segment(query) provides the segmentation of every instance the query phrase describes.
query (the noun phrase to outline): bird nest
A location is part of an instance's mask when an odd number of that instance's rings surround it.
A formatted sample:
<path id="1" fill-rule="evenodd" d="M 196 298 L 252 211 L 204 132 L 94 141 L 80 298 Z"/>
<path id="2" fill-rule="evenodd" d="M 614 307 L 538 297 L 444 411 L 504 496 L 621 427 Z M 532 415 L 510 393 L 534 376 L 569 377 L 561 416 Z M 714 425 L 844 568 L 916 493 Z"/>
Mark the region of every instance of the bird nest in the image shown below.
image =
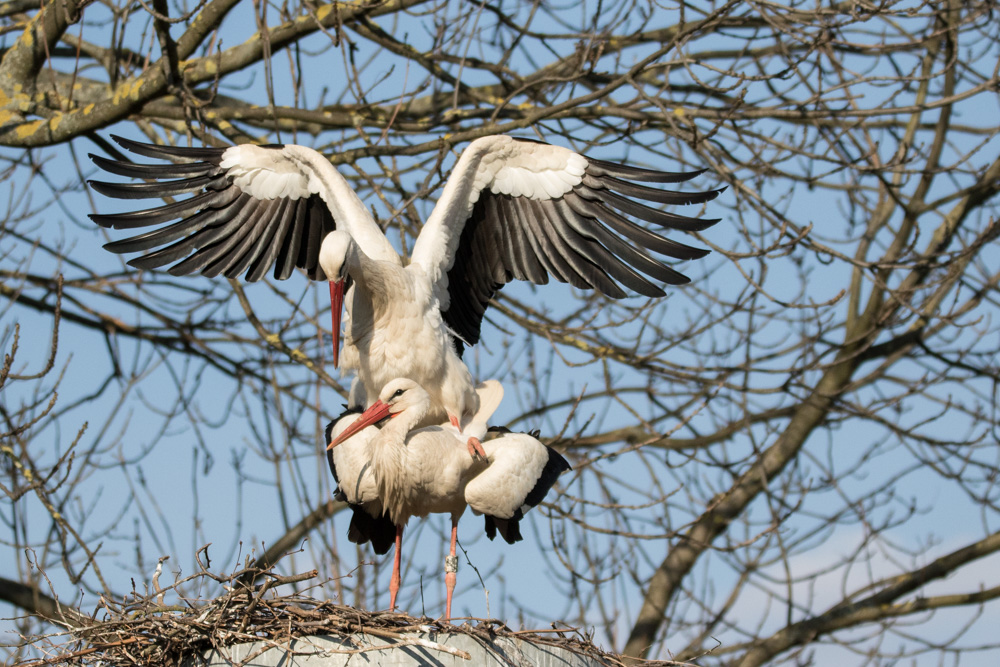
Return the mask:
<path id="1" fill-rule="evenodd" d="M 593 644 L 590 636 L 573 627 L 557 626 L 542 630 L 512 630 L 499 620 L 470 618 L 458 625 L 437 619 L 412 617 L 404 613 L 368 611 L 313 598 L 301 591 L 281 595 L 279 590 L 318 578 L 317 571 L 283 577 L 270 570 L 247 567 L 225 577 L 203 571 L 162 590 L 153 579 L 155 591 L 145 594 L 135 591 L 119 603 L 105 598 L 93 616 L 76 616 L 69 630 L 27 640 L 35 654 L 48 657 L 16 663 L 15 667 L 31 667 L 87 665 L 166 667 L 203 664 L 202 657 L 214 650 L 222 652 L 235 645 L 253 643 L 261 647 L 233 665 L 247 664 L 268 648 L 285 648 L 292 640 L 317 635 L 337 638 L 342 649 L 323 648 L 327 652 L 354 654 L 415 645 L 428 652 L 439 651 L 475 662 L 468 652 L 434 640 L 442 636 L 466 635 L 487 648 L 503 638 L 569 651 L 609 667 L 625 667 L 624 658 L 605 652 Z M 198 587 L 195 579 L 208 577 L 221 584 L 225 593 L 213 599 L 187 598 L 179 591 Z M 639 661 L 646 665 L 678 665 L 674 662 Z M 164 604 L 167 595 L 179 603 Z M 373 646 L 372 637 L 384 640 Z"/>

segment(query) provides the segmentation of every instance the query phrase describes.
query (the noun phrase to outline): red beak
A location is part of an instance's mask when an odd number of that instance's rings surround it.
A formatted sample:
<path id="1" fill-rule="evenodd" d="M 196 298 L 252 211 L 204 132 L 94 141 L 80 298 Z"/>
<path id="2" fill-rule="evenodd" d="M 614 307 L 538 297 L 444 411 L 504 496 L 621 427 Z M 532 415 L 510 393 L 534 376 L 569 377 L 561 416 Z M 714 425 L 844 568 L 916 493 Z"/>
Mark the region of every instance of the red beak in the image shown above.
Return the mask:
<path id="1" fill-rule="evenodd" d="M 339 367 L 339 355 L 342 314 L 345 281 L 342 279 L 335 281 L 329 281 L 330 289 L 332 328 L 333 354 L 333 363 L 335 367 Z"/>
<path id="2" fill-rule="evenodd" d="M 390 414 L 390 409 L 388 405 L 376 399 L 376 402 L 361 414 L 360 417 L 349 426 L 328 445 L 327 450 L 332 449 L 365 428 L 386 418 L 394 415 Z"/>

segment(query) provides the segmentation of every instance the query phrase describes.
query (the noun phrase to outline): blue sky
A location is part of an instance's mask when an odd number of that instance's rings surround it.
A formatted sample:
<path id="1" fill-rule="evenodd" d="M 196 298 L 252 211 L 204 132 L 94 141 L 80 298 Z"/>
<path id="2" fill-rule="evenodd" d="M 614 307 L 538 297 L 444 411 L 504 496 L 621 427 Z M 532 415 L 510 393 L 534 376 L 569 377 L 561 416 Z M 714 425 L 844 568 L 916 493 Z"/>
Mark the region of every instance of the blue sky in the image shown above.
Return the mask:
<path id="1" fill-rule="evenodd" d="M 195 550 L 211 541 L 213 561 L 224 571 L 330 496 L 331 481 L 319 451 L 324 422 L 289 402 L 253 400 L 266 387 L 249 380 L 238 386 L 182 355 L 167 354 L 66 323 L 59 337 L 59 419 L 40 428 L 31 446 L 50 460 L 66 450 L 86 422 L 77 452 L 93 451 L 100 469 L 78 482 L 81 500 L 67 509 L 92 534 L 104 533 L 101 563 L 113 589 L 127 592 L 131 580 L 148 581 L 158 556 L 170 554 L 169 571 L 191 574 Z M 931 559 L 997 529 L 997 515 L 942 481 L 942 472 L 917 464 L 936 455 L 933 447 L 897 440 L 887 429 L 852 419 L 814 436 L 789 476 L 804 485 L 820 484 L 829 470 L 859 469 L 832 487 L 808 496 L 799 516 L 783 525 L 780 537 L 808 545 L 788 563 L 768 562 L 763 573 L 778 575 L 786 568 L 804 576 L 861 547 L 869 554 L 854 569 L 833 571 L 795 586 L 795 597 L 815 612 L 853 588 Z M 598 604 L 617 603 L 629 610 L 597 635 L 620 646 L 640 600 L 629 570 L 647 574 L 665 555 L 663 538 L 631 544 L 597 533 L 570 532 L 570 547 L 554 552 L 546 511 L 534 512 L 524 543 L 511 547 L 482 539 L 480 519 L 466 515 L 459 537 L 489 588 L 489 612 L 508 621 L 532 626 L 581 613 L 564 595 L 575 586 L 563 560 L 585 571 L 588 556 L 597 561 L 594 577 L 609 577 L 600 600 L 584 597 L 587 617 L 599 622 Z M 630 394 L 626 406 L 602 398 L 519 420 L 544 399 L 614 386 L 643 386 L 646 378 L 622 366 L 597 364 L 573 349 L 536 339 L 527 346 L 510 320 L 492 310 L 482 344 L 469 359 L 476 377 L 500 376 L 508 391 L 496 421 L 553 433 L 603 430 L 634 423 L 629 407 L 646 417 L 663 415 L 663 408 L 641 394 Z M 641 506 L 672 491 L 666 505 L 637 511 L 632 530 L 653 536 L 679 529 L 730 481 L 717 459 L 750 460 L 775 434 L 751 428 L 714 450 L 690 452 L 630 451 L 599 461 L 603 491 L 591 472 L 564 477 L 568 489 L 559 506 L 600 528 L 613 528 L 615 517 L 604 507 L 573 502 L 573 495 Z M 779 312 L 783 303 L 836 300 L 850 268 L 799 247 L 761 261 L 714 256 L 683 267 L 696 283 L 673 293 L 648 315 L 674 332 L 706 315 L 709 296 L 735 300 L 747 292 L 746 275 L 761 283 L 760 312 Z M 83 216 L 94 207 L 109 213 L 121 204 L 74 189 L 80 174 L 94 175 L 83 154 L 95 147 L 79 139 L 72 154 L 64 148 L 36 151 L 48 183 L 28 182 L 29 170 L 19 166 L 9 180 L 13 200 L 32 212 L 25 226 L 85 266 L 132 271 L 99 246 L 117 235 L 99 231 Z M 837 190 L 797 188 L 791 198 L 777 179 L 753 187 L 789 219 L 812 226 L 812 238 L 848 253 L 861 231 L 850 226 L 849 200 Z M 441 614 L 445 520 L 411 523 L 404 544 L 404 610 Z M 743 395 L 728 389 L 668 416 L 660 429 L 683 423 L 681 438 L 709 430 L 724 415 L 737 416 L 743 407 L 776 404 L 786 377 L 762 365 L 745 379 L 759 393 Z M 209 294 L 213 303 L 192 314 L 252 335 L 226 282 L 192 278 L 188 294 L 177 291 L 178 282 L 148 273 L 143 298 L 158 312 L 185 313 L 185 303 Z M 325 328 L 325 287 L 295 276 L 282 284 L 246 287 L 252 306 L 271 323 L 292 322 L 294 333 L 307 338 L 316 330 L 305 314 L 317 312 Z M 663 363 L 716 371 L 741 359 L 738 334 L 749 322 L 739 313 L 664 355 Z M 339 515 L 318 530 L 284 569 L 347 576 L 354 566 L 353 548 L 345 542 L 347 515 Z M 751 217 L 731 188 L 707 209 L 724 220 L 702 236 L 721 249 L 745 251 L 750 242 L 774 240 L 773 226 Z M 51 319 L 19 306 L 4 313 L 1 342 L 10 349 L 13 321 L 22 327 L 17 361 L 27 373 L 38 371 L 50 342 Z M 897 423 L 913 424 L 941 412 L 920 431 L 938 439 L 973 431 L 984 442 L 994 436 L 971 415 L 918 398 L 905 402 Z M 766 543 L 757 541 L 752 546 L 707 557 L 691 577 L 691 586 L 709 603 L 727 596 L 738 562 Z M 837 316 L 844 300 L 830 309 L 789 310 L 762 322 L 755 344 L 781 347 L 797 332 L 820 330 L 817 318 Z M 391 101 L 420 87 L 415 68 L 374 58 L 365 71 L 373 99 Z M 739 620 L 759 618 L 767 631 L 805 612 L 767 606 L 766 576 L 740 597 L 729 614 Z M 509 286 L 503 293 L 560 317 L 573 307 L 570 287 Z M 969 314 L 953 345 L 975 338 L 984 355 L 1000 347 L 990 305 Z M 332 388 L 308 386 L 309 374 L 283 368 L 274 370 L 276 382 L 302 382 L 300 400 L 322 406 L 326 417 L 339 413 L 341 398 Z M 996 558 L 963 569 L 949 580 L 928 585 L 925 594 L 995 585 Z M 484 617 L 487 597 L 462 556 L 455 609 Z M 995 397 L 990 382 L 972 379 L 944 386 L 936 395 L 988 409 Z M 734 541 L 753 538 L 781 508 L 776 498 L 760 498 L 728 537 Z M 50 275 L 56 267 L 45 251 L 8 239 L 2 251 L 37 275 Z M 693 631 L 683 624 L 704 615 L 689 602 L 680 603 L 667 648 L 680 647 Z M 963 121 L 973 125 L 997 117 L 996 97 L 971 99 L 961 110 Z M 227 18 L 222 48 L 242 41 L 256 28 L 248 11 Z M 45 394 L 56 378 L 52 373 L 40 382 L 13 385 L 4 398 L 7 406 Z M 310 70 L 305 104 L 311 104 L 328 76 L 332 88 L 343 69 L 341 62 Z M 947 612 L 914 630 L 924 637 L 953 633 L 966 616 Z M 857 506 L 847 524 L 809 538 L 829 508 Z M 274 99 L 289 100 L 292 90 L 284 54 L 274 59 Z M 886 532 L 884 539 L 871 542 L 865 528 L 906 515 L 912 505 L 918 517 Z M 993 602 L 964 641 L 991 641 Z M 47 522 L 37 503 L 28 513 L 28 541 L 40 542 Z M 179 384 L 189 389 L 188 415 L 163 415 Z M 622 318 L 645 301 L 634 297 L 620 306 L 602 304 L 601 318 Z M 139 51 L 156 50 L 137 22 L 125 35 Z M 632 321 L 615 329 L 615 342 L 652 334 Z M 122 320 L 152 325 L 156 318 L 116 302 Z M 391 563 L 362 564 L 366 577 L 378 569 L 381 606 Z M 259 68 L 226 84 L 261 89 L 265 74 Z M 111 358 L 143 380 L 132 387 L 112 377 Z M 341 170 L 367 173 L 381 183 L 380 164 L 368 158 Z M 432 18 L 424 17 L 404 31 L 416 42 L 426 41 Z M 633 150 L 629 161 L 675 168 L 653 152 Z M 277 404 L 306 437 L 289 438 L 273 411 Z M 46 572 L 64 598 L 77 590 L 58 570 Z M 981 273 L 995 272 L 999 258 L 994 247 L 980 255 Z M 997 153 L 994 136 L 970 162 L 975 167 Z M 817 654 L 824 665 L 850 658 L 831 646 Z M 788 128 L 763 121 L 755 129 L 778 140 Z M 899 370 L 900 382 L 916 380 L 927 370 L 913 364 Z M 865 89 L 872 107 L 887 99 L 877 82 Z M 899 474 L 893 495 L 874 493 L 883 479 Z M 776 150 L 775 168 L 807 169 Z M 368 191 L 364 199 L 385 219 L 391 211 Z M 614 160 L 624 157 L 614 142 L 594 155 Z M 809 355 L 813 350 L 793 350 L 772 360 L 776 371 L 794 354 Z M 541 136 L 563 144 L 550 122 L 537 128 Z M 221 346 L 236 360 L 250 348 L 231 343 Z M 855 400 L 879 403 L 879 392 L 867 389 Z M 981 654 L 961 664 L 992 664 L 991 655 Z M 79 268 L 63 266 L 67 281 L 84 276 Z M 570 39 L 551 42 L 560 53 L 574 48 Z M 691 187 L 712 187 L 716 180 L 708 173 Z M 937 664 L 937 655 L 917 655 L 915 664 Z M 139 137 L 125 124 L 104 130 Z M 888 161 L 895 149 L 888 141 L 878 147 Z M 86 593 L 81 606 L 92 609 L 97 599 Z M 431 160 L 409 177 L 420 182 Z M 733 154 L 743 158 L 751 148 L 733 145 Z M 21 566 L 24 555 L 0 546 Z M 516 65 L 525 67 L 531 54 L 518 53 Z M 329 339 L 311 349 L 328 355 Z M 800 380 L 806 388 L 818 375 L 812 371 Z M 657 382 L 661 402 L 672 390 Z M 339 588 L 333 581 L 322 590 L 332 596 Z M 258 440 L 270 443 L 271 451 L 257 451 Z M 375 56 L 361 48 L 357 63 Z M 326 43 L 319 35 L 302 50 Z M 978 487 L 995 496 L 987 478 Z M 719 640 L 740 641 L 735 630 Z M 335 570 L 333 552 L 346 560 Z M 430 203 L 416 204 L 424 218 Z M 678 379 L 679 394 L 691 386 Z M 988 449 L 975 454 L 989 463 Z"/>

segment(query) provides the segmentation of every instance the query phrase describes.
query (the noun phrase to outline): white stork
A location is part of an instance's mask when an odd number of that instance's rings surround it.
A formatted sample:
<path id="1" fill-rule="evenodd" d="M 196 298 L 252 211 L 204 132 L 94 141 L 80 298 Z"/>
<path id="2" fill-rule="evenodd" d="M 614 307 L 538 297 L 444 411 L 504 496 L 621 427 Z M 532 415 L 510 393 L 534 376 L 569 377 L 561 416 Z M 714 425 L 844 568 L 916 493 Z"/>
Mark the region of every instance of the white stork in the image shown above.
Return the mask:
<path id="1" fill-rule="evenodd" d="M 487 462 L 476 461 L 465 455 L 464 440 L 450 424 L 415 429 L 430 408 L 430 395 L 419 385 L 408 378 L 396 378 L 384 387 L 377 401 L 330 442 L 329 448 L 335 450 L 343 443 L 355 446 L 355 434 L 364 438 L 381 507 L 395 526 L 394 568 L 390 585 L 390 605 L 394 610 L 400 583 L 401 541 L 404 528 L 410 517 L 424 517 L 431 513 L 451 514 L 450 552 L 445 565 L 446 617 L 450 618 L 458 562 L 456 551 L 458 521 L 467 506 L 486 517 L 486 533 L 491 540 L 498 531 L 510 545 L 522 539 L 518 525 L 525 512 L 540 503 L 560 475 L 571 467 L 563 457 L 528 434 L 508 433 L 482 443 L 486 451 Z M 378 433 L 365 433 L 365 429 L 389 418 Z"/>
<path id="2" fill-rule="evenodd" d="M 348 541 L 358 544 L 370 542 L 376 554 L 386 554 L 393 543 L 396 528 L 385 511 L 379 495 L 370 463 L 369 443 L 378 433 L 376 426 L 357 426 L 352 432 L 351 437 L 334 448 L 327 447 L 326 452 L 331 473 L 338 485 L 334 495 L 336 499 L 346 502 L 352 511 L 348 532 Z M 471 434 L 478 439 L 484 437 L 487 431 L 487 421 L 499 406 L 503 395 L 502 385 L 495 380 L 488 380 L 476 386 L 476 393 L 479 409 L 465 429 L 466 434 Z M 358 407 L 347 407 L 342 414 L 329 423 L 325 431 L 325 442 L 327 446 L 336 439 L 359 419 L 363 410 Z"/>
<path id="3" fill-rule="evenodd" d="M 429 411 L 420 426 L 431 426 L 447 421 L 469 435 L 467 446 L 473 458 L 485 457 L 477 436 L 468 433 L 470 420 L 478 411 L 479 399 L 469 370 L 459 357 L 434 300 L 422 287 L 422 281 L 411 279 L 407 269 L 395 263 L 371 259 L 365 255 L 347 232 L 336 230 L 327 235 L 322 243 L 319 259 L 320 268 L 331 280 L 331 308 L 334 315 L 333 331 L 340 333 L 339 315 L 348 276 L 353 280 L 352 298 L 348 302 L 349 319 L 344 329 L 344 344 L 340 364 L 341 371 L 354 370 L 358 376 L 352 387 L 349 404 L 367 406 L 385 384 L 396 377 L 432 378 L 436 381 L 429 391 L 432 405 L 439 409 Z M 405 375 L 399 374 L 404 365 Z"/>
<path id="4" fill-rule="evenodd" d="M 368 462 L 368 441 L 378 433 L 374 425 L 359 432 L 349 441 L 334 449 L 326 449 L 328 464 L 332 475 L 337 485 L 334 495 L 336 499 L 347 503 L 352 512 L 348 530 L 348 538 L 351 543 L 360 544 L 371 542 L 374 552 L 379 555 L 386 554 L 393 544 L 395 527 L 383 509 Z M 348 407 L 342 414 L 329 423 L 325 431 L 325 441 L 327 445 L 362 415 L 363 410 L 359 407 Z"/>
<path id="5" fill-rule="evenodd" d="M 673 241 L 630 220 L 628 216 L 680 231 L 701 231 L 718 221 L 687 217 L 642 204 L 636 199 L 662 204 L 700 204 L 714 199 L 722 190 L 686 193 L 643 185 L 684 182 L 704 172 L 669 173 L 605 162 L 538 141 L 490 135 L 473 141 L 461 154 L 405 265 L 349 184 L 322 153 L 299 145 L 239 145 L 226 148 L 191 148 L 150 145 L 114 137 L 125 149 L 146 157 L 182 161 L 168 164 L 137 164 L 90 156 L 107 172 L 148 181 L 129 184 L 90 181 L 94 190 L 124 200 L 195 194 L 181 201 L 131 213 L 90 215 L 98 225 L 120 229 L 159 226 L 153 230 L 104 246 L 115 253 L 147 252 L 128 263 L 143 270 L 173 263 L 168 272 L 260 280 L 273 265 L 275 279 L 286 279 L 297 266 L 312 278 L 331 280 L 335 365 L 338 357 L 344 259 L 356 248 L 356 265 L 345 270 L 359 283 L 375 284 L 366 267 L 390 268 L 384 296 L 355 288 L 347 303 L 353 332 L 346 340 L 343 370 L 357 370 L 366 406 L 392 377 L 407 377 L 433 390 L 428 424 L 445 415 L 458 428 L 477 410 L 471 375 L 460 358 L 465 345 L 478 343 L 484 311 L 497 290 L 514 279 L 546 284 L 550 278 L 619 299 L 628 289 L 650 297 L 664 295 L 659 283 L 682 284 L 689 280 L 651 253 L 684 260 L 702 257 L 708 252 Z M 345 231 L 352 242 L 321 252 L 325 240 L 335 229 Z M 339 275 L 326 271 L 340 260 Z"/>

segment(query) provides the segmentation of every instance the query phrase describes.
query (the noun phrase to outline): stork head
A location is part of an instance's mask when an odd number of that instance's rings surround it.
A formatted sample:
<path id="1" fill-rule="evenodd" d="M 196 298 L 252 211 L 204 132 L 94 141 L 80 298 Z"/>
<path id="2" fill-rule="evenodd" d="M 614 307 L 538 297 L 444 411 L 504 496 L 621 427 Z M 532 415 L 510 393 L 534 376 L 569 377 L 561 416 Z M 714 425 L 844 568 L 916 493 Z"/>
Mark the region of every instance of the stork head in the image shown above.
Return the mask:
<path id="1" fill-rule="evenodd" d="M 397 378 L 386 384 L 380 393 L 378 400 L 329 444 L 328 449 L 335 447 L 365 428 L 396 417 L 408 411 L 414 424 L 420 421 L 426 413 L 430 404 L 429 394 L 419 384 L 407 378 Z"/>
<path id="2" fill-rule="evenodd" d="M 379 395 L 379 402 L 387 406 L 390 416 L 395 416 L 408 409 L 421 407 L 425 410 L 429 407 L 430 399 L 428 392 L 416 382 L 407 378 L 396 378 L 385 385 Z"/>
<path id="3" fill-rule="evenodd" d="M 336 230 L 327 234 L 322 243 L 319 255 L 319 264 L 328 279 L 330 288 L 333 348 L 333 360 L 334 366 L 339 366 L 340 331 L 341 327 L 344 294 L 348 277 L 347 268 L 347 258 L 353 240 L 345 231 Z"/>

